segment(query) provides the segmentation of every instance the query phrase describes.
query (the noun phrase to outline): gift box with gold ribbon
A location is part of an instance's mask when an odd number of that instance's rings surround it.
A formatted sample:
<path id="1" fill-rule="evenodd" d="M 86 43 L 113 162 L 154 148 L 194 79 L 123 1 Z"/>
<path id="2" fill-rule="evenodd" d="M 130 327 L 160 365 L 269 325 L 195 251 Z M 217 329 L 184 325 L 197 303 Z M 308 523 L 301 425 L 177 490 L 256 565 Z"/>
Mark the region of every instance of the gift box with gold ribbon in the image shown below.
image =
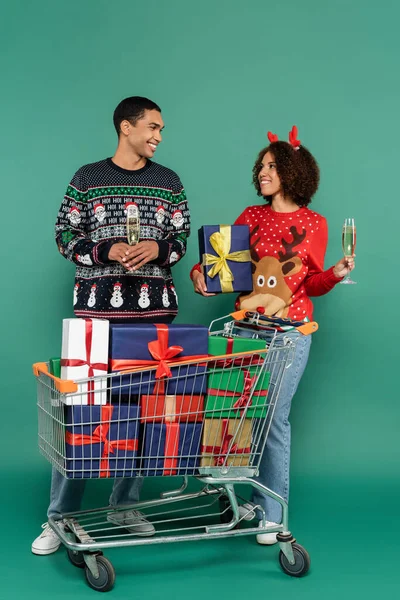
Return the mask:
<path id="1" fill-rule="evenodd" d="M 200 261 L 203 267 L 208 292 L 213 293 L 250 292 L 253 288 L 249 236 L 249 227 L 245 225 L 214 225 L 212 226 L 203 226 L 199 231 L 199 239 Z"/>

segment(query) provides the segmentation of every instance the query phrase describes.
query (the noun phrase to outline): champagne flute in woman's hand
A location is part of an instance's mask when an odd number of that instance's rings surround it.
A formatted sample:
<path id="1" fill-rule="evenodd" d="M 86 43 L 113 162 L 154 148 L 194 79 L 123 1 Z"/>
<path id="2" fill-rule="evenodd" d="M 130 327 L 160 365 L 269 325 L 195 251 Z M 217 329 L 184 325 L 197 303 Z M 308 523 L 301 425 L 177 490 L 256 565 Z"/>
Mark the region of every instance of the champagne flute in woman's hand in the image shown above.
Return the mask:
<path id="1" fill-rule="evenodd" d="M 352 258 L 354 255 L 356 243 L 356 228 L 354 218 L 346 218 L 343 225 L 342 234 L 342 246 L 345 259 L 346 258 Z M 346 284 L 355 284 L 357 283 L 350 278 L 350 273 L 348 273 L 344 279 L 339 283 Z"/>

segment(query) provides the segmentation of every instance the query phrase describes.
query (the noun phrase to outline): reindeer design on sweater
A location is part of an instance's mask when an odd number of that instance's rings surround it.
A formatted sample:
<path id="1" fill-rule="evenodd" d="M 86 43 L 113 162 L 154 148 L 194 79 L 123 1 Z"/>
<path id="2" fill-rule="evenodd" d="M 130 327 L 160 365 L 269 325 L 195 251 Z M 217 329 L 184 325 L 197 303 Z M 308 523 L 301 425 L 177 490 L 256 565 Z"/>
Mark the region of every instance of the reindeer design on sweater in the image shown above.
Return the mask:
<path id="1" fill-rule="evenodd" d="M 239 297 L 239 308 L 255 312 L 259 307 L 264 307 L 266 315 L 282 317 L 287 316 L 292 299 L 292 291 L 286 282 L 286 278 L 297 274 L 303 267 L 302 260 L 297 256 L 298 252 L 293 250 L 306 238 L 306 229 L 299 233 L 294 225 L 289 229 L 293 239 L 289 242 L 282 238 L 281 242 L 284 250 L 278 253 L 278 258 L 271 256 L 266 256 L 260 259 L 255 249 L 261 238 L 257 238 L 251 245 L 252 270 L 253 274 L 253 290 L 250 294 Z M 250 234 L 251 238 L 257 233 L 259 226 L 257 225 Z"/>

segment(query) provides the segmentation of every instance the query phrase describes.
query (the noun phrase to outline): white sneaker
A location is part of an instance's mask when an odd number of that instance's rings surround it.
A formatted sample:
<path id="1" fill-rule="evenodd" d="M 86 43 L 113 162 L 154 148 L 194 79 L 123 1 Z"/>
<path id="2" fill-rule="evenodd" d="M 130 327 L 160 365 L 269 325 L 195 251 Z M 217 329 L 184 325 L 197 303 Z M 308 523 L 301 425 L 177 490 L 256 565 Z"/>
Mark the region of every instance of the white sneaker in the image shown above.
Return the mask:
<path id="1" fill-rule="evenodd" d="M 265 533 L 261 534 L 256 535 L 257 544 L 258 543 L 262 545 L 272 545 L 276 543 L 277 543 L 277 533 Z M 267 527 L 276 527 L 279 525 L 278 524 L 274 522 L 266 521 L 265 523 Z M 264 522 L 260 521 L 258 526 L 259 528 L 263 528 L 263 523 Z"/>
<path id="2" fill-rule="evenodd" d="M 36 538 L 32 544 L 31 549 L 32 553 L 39 555 L 45 555 L 53 553 L 57 551 L 61 543 L 60 539 L 47 522 L 41 525 L 43 530 L 41 534 Z"/>
<path id="3" fill-rule="evenodd" d="M 140 511 L 134 510 L 128 510 L 126 511 L 114 511 L 108 514 L 107 520 L 112 523 L 120 526 L 132 533 L 141 536 L 151 536 L 155 534 L 155 529 L 152 523 L 150 523 Z"/>
<path id="4" fill-rule="evenodd" d="M 254 509 L 254 505 L 253 505 L 249 503 L 243 503 L 245 504 L 239 506 L 239 512 L 240 518 L 246 520 L 246 521 L 250 521 L 256 518 L 256 515 Z"/>

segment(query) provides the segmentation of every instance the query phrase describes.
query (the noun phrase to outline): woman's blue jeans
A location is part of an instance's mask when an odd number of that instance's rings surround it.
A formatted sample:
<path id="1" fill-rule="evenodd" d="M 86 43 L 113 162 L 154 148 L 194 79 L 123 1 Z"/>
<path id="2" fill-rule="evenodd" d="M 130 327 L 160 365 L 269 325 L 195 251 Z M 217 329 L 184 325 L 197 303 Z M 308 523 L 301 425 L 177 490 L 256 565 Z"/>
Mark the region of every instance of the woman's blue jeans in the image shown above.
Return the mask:
<path id="1" fill-rule="evenodd" d="M 283 346 L 285 338 L 295 341 L 295 348 L 290 367 L 284 370 L 279 394 L 276 400 L 275 412 L 271 423 L 265 447 L 260 461 L 259 474 L 255 479 L 288 501 L 289 493 L 289 482 L 291 435 L 291 429 L 289 418 L 292 400 L 307 364 L 311 343 L 311 335 L 305 336 L 295 331 L 291 331 L 279 334 L 273 343 L 275 348 Z M 280 524 L 282 517 L 282 510 L 280 504 L 271 498 L 262 494 L 258 490 L 253 490 L 252 502 L 261 506 L 265 511 L 267 520 Z M 273 368 L 271 372 L 270 388 L 275 387 L 279 369 Z M 262 514 L 258 510 L 257 518 L 262 519 Z M 259 337 L 262 337 L 262 332 L 259 332 Z"/>

